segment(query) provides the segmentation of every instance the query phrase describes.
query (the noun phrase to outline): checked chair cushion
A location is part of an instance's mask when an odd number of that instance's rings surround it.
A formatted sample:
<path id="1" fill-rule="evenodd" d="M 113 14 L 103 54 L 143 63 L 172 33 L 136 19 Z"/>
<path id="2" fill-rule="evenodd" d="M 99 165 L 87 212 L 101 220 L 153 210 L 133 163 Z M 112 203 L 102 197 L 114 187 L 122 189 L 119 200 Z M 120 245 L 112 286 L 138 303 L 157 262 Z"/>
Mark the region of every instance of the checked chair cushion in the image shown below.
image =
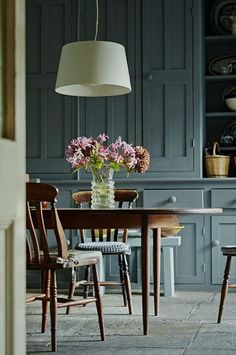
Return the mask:
<path id="1" fill-rule="evenodd" d="M 230 246 L 223 246 L 221 249 L 221 250 L 223 253 L 223 255 L 229 255 L 236 256 L 236 245 L 231 245 L 233 246 L 228 245 Z"/>
<path id="2" fill-rule="evenodd" d="M 84 243 L 76 244 L 75 249 L 79 250 L 90 251 L 99 251 L 103 254 L 121 254 L 130 255 L 131 253 L 131 249 L 129 244 L 122 242 L 88 242 Z"/>

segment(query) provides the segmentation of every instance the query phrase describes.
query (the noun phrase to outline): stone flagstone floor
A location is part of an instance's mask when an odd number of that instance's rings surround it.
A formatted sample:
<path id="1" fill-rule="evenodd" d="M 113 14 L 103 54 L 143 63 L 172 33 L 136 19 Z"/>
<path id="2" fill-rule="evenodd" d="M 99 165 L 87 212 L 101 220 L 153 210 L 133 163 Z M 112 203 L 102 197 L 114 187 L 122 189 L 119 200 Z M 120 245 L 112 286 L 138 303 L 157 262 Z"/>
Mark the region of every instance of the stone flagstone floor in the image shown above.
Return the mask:
<path id="1" fill-rule="evenodd" d="M 82 308 L 73 308 L 69 316 L 65 316 L 65 309 L 60 309 L 58 319 L 58 355 L 75 355 L 79 354 L 88 355 L 102 355 L 106 354 L 117 355 L 135 354 L 184 355 L 236 355 L 236 293 L 230 291 L 227 298 L 222 323 L 216 324 L 220 293 L 210 292 L 189 292 L 177 291 L 175 297 L 161 297 L 160 308 L 160 313 L 158 317 L 150 315 L 150 335 L 142 336 L 141 295 L 133 295 L 134 315 L 128 315 L 126 308 L 122 306 L 122 296 L 117 294 L 106 294 L 103 298 L 105 320 L 106 342 L 101 342 L 100 338 L 95 306 L 92 304 Z M 40 333 L 41 313 L 41 305 L 38 301 L 27 305 L 27 354 L 43 355 L 52 354 L 50 350 L 50 323 L 45 334 Z M 152 303 L 149 312 L 154 311 Z"/>

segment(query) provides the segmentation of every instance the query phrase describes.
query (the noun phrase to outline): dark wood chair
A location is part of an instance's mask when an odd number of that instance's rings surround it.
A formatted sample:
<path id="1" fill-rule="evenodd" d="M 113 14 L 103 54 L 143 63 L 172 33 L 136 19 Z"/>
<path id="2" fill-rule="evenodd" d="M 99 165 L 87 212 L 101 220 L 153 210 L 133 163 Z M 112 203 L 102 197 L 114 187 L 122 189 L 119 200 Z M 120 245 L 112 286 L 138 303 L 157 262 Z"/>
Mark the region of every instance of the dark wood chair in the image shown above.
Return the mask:
<path id="1" fill-rule="evenodd" d="M 103 312 L 98 281 L 97 265 L 98 259 L 98 254 L 91 252 L 81 252 L 71 253 L 68 250 L 67 243 L 61 223 L 55 206 L 58 189 L 52 185 L 40 183 L 34 183 L 28 182 L 26 185 L 26 200 L 27 234 L 26 240 L 27 266 L 27 270 L 39 270 L 43 274 L 42 289 L 43 293 L 31 296 L 25 300 L 28 303 L 38 300 L 42 301 L 42 333 L 45 333 L 48 307 L 50 304 L 51 334 L 51 343 L 52 351 L 57 351 L 57 337 L 56 333 L 57 325 L 57 308 L 72 306 L 82 306 L 92 302 L 96 303 L 101 339 L 105 341 Z M 71 269 L 72 273 L 82 267 L 86 267 L 91 265 L 93 273 L 95 296 L 85 299 L 60 298 L 57 294 L 57 288 L 56 273 L 58 270 Z M 50 252 L 47 232 L 45 225 L 43 210 L 46 202 L 51 210 L 51 216 L 55 237 L 56 249 Z"/>
<path id="2" fill-rule="evenodd" d="M 126 229 L 121 231 L 117 229 L 111 230 L 91 230 L 91 242 L 87 242 L 85 238 L 85 231 L 80 229 L 80 243 L 75 248 L 79 250 L 90 251 L 100 251 L 104 255 L 114 255 L 118 257 L 118 261 L 120 278 L 120 282 L 104 281 L 100 281 L 100 286 L 115 286 L 120 285 L 122 288 L 124 306 L 128 306 L 129 314 L 133 314 L 132 304 L 130 279 L 128 265 L 126 255 L 131 255 L 131 248 L 127 242 L 128 230 Z M 115 199 L 118 208 L 126 207 L 131 208 L 134 201 L 138 198 L 138 194 L 136 190 L 123 190 L 115 189 Z M 72 198 L 79 208 L 87 207 L 91 207 L 91 191 L 78 191 L 73 194 Z M 73 296 L 75 289 L 78 285 L 78 284 L 75 278 L 71 282 L 69 292 L 69 299 Z M 93 285 L 92 281 L 84 285 L 84 297 L 87 298 L 89 285 Z M 86 268 L 86 275 L 85 277 L 89 282 L 90 278 L 90 273 L 89 268 Z M 67 309 L 67 313 L 69 313 L 69 306 Z"/>
<path id="3" fill-rule="evenodd" d="M 221 289 L 221 295 L 219 309 L 218 314 L 217 323 L 220 323 L 221 322 L 224 306 L 225 299 L 228 291 L 228 288 L 236 288 L 236 284 L 230 284 L 229 281 L 230 270 L 231 262 L 233 256 L 236 256 L 236 245 L 231 245 L 233 246 L 223 246 L 221 249 L 223 255 L 227 257 L 226 262 L 224 273 L 223 281 Z"/>

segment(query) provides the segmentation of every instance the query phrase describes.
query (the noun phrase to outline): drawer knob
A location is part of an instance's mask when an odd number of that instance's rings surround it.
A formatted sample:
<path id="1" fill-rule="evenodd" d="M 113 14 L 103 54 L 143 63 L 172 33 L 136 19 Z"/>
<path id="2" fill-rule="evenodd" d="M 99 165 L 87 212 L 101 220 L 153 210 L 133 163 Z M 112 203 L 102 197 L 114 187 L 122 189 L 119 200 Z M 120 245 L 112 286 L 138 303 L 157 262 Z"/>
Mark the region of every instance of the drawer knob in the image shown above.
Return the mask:
<path id="1" fill-rule="evenodd" d="M 175 196 L 171 196 L 168 198 L 168 202 L 172 203 L 176 203 L 177 199 Z"/>
<path id="2" fill-rule="evenodd" d="M 146 75 L 146 79 L 149 81 L 151 81 L 153 77 L 152 76 L 150 73 Z"/>
<path id="3" fill-rule="evenodd" d="M 213 240 L 212 242 L 212 246 L 215 246 L 213 247 L 218 246 L 220 245 L 220 244 L 219 240 Z"/>

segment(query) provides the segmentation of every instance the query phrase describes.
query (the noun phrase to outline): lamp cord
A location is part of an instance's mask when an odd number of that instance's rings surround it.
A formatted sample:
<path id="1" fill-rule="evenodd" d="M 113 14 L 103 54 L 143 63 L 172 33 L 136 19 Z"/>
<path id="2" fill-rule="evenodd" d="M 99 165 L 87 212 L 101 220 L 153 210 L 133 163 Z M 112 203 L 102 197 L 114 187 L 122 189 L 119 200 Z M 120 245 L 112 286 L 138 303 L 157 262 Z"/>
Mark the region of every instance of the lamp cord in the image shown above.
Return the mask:
<path id="1" fill-rule="evenodd" d="M 96 0 L 96 27 L 94 40 L 96 41 L 97 39 L 98 30 L 99 22 L 99 11 L 98 0 Z"/>

